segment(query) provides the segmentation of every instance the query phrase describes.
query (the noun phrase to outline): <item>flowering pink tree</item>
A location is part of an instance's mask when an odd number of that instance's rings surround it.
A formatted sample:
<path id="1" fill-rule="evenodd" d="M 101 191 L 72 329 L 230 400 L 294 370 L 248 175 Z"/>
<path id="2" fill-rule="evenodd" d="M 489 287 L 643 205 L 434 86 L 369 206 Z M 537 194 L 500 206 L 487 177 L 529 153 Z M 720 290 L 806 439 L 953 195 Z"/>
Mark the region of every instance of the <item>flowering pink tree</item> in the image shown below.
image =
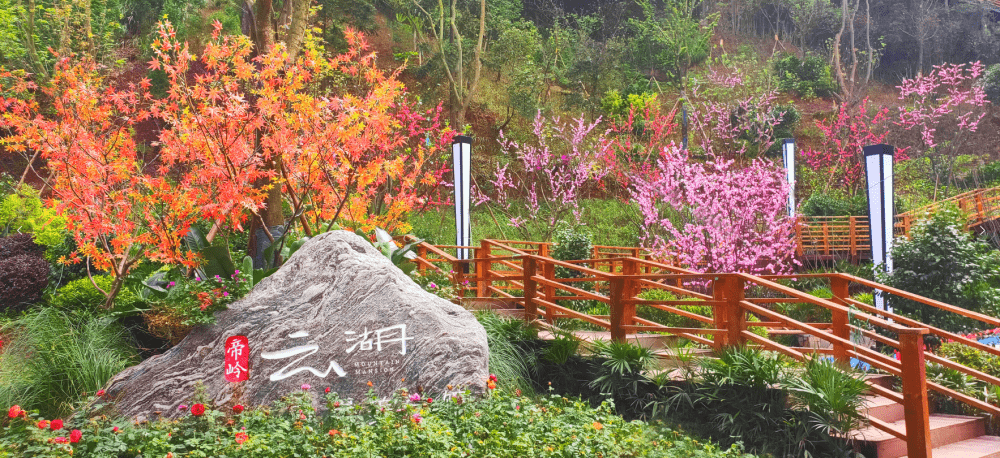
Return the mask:
<path id="1" fill-rule="evenodd" d="M 693 161 L 688 151 L 674 145 L 664 148 L 651 174 L 635 178 L 633 196 L 639 204 L 644 218 L 644 242 L 654 253 L 694 270 L 713 272 L 745 272 L 759 274 L 774 274 L 789 273 L 794 263 L 795 240 L 793 236 L 795 221 L 787 216 L 786 207 L 788 188 L 783 171 L 768 160 L 755 158 L 743 167 L 736 166 L 734 160 L 711 155 L 706 162 Z"/>
<path id="2" fill-rule="evenodd" d="M 986 95 L 982 86 L 976 83 L 983 73 L 983 66 L 979 61 L 968 64 L 945 64 L 935 67 L 929 74 L 906 80 L 899 86 L 900 94 L 899 98 L 909 103 L 900 110 L 898 124 L 907 130 L 920 132 L 920 139 L 915 146 L 930 162 L 931 170 L 935 177 L 935 197 L 942 180 L 951 181 L 958 156 L 962 153 L 969 133 L 976 131 L 985 114 Z"/>
<path id="3" fill-rule="evenodd" d="M 826 121 L 817 121 L 816 125 L 824 133 L 822 145 L 816 149 L 807 148 L 802 151 L 802 155 L 809 168 L 819 174 L 822 179 L 824 192 L 834 187 L 844 189 L 852 196 L 862 188 L 864 177 L 863 146 L 884 143 L 888 134 L 889 118 L 889 108 L 869 109 L 867 97 L 855 109 L 849 110 L 847 104 L 842 104 L 835 117 Z M 904 149 L 897 149 L 896 161 L 908 159 Z"/>
<path id="4" fill-rule="evenodd" d="M 539 229 L 544 239 L 551 238 L 557 223 L 570 215 L 579 223 L 581 215 L 580 199 L 603 186 L 602 181 L 614 167 L 614 157 L 603 132 L 596 129 L 601 119 L 588 123 L 581 117 L 569 123 L 563 123 L 557 118 L 547 119 L 538 113 L 532 126 L 536 144 L 524 143 L 505 137 L 502 132 L 500 141 L 503 152 L 509 162 L 498 165 L 493 178 L 488 181 L 491 189 L 476 188 L 473 192 L 476 205 L 492 202 L 505 213 L 510 225 L 526 239 L 533 233 L 532 227 Z"/>
<path id="5" fill-rule="evenodd" d="M 746 158 L 753 157 L 768 150 L 776 141 L 774 130 L 781 122 L 786 113 L 778 111 L 775 105 L 777 94 L 774 90 L 760 94 L 742 97 L 735 101 L 709 100 L 696 104 L 692 113 L 690 124 L 697 145 L 707 152 L 721 156 L 742 161 Z M 726 79 L 719 84 L 736 84 L 736 80 Z"/>

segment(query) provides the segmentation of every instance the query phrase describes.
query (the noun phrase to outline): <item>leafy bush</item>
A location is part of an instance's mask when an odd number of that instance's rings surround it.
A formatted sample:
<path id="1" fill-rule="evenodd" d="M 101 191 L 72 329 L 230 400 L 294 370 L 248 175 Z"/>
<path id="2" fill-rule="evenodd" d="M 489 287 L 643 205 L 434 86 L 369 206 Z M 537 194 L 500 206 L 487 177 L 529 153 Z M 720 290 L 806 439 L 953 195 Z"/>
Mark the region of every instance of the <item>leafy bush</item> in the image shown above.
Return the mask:
<path id="1" fill-rule="evenodd" d="M 1000 357 L 969 347 L 961 343 L 955 343 L 949 342 L 941 345 L 937 351 L 938 355 L 968 367 L 996 377 L 1000 377 Z"/>
<path id="2" fill-rule="evenodd" d="M 902 239 L 892 249 L 893 273 L 880 275 L 880 279 L 887 285 L 969 310 L 995 315 L 1000 305 L 1000 290 L 995 289 L 1000 285 L 1000 256 L 985 243 L 977 239 L 965 229 L 960 211 L 952 206 L 946 206 L 926 219 L 919 221 L 912 227 L 910 240 Z M 976 321 L 907 299 L 892 297 L 889 303 L 900 312 L 913 317 L 925 323 L 951 331 L 966 331 L 980 326 Z"/>
<path id="3" fill-rule="evenodd" d="M 835 364 L 825 358 L 819 358 L 806 362 L 804 367 L 792 366 L 788 360 L 777 354 L 744 347 L 728 349 L 718 354 L 718 359 L 702 360 L 700 376 L 692 371 L 686 384 L 666 384 L 660 398 L 655 402 L 665 409 L 667 417 L 699 430 L 724 444 L 740 441 L 751 451 L 778 456 L 847 456 L 850 449 L 840 437 L 841 433 L 858 427 L 864 418 L 858 409 L 863 403 L 867 388 L 859 373 Z"/>
<path id="4" fill-rule="evenodd" d="M 29 255 L 38 257 L 42 257 L 44 249 L 33 241 L 33 235 L 20 233 L 6 237 L 0 238 L 0 260 L 20 255 Z"/>
<path id="5" fill-rule="evenodd" d="M 36 243 L 46 247 L 54 247 L 62 244 L 66 236 L 66 220 L 57 215 L 55 210 L 44 206 L 39 196 L 39 192 L 29 186 L 23 186 L 15 192 L 4 196 L 0 203 L 0 235 L 19 233 L 32 234 Z"/>
<path id="6" fill-rule="evenodd" d="M 620 120 L 628 116 L 630 112 L 635 112 L 639 117 L 647 108 L 651 108 L 657 103 L 657 94 L 648 92 L 642 92 L 641 94 L 629 93 L 624 96 L 617 90 L 609 90 L 601 100 L 601 107 L 604 112 L 612 118 Z"/>
<path id="7" fill-rule="evenodd" d="M 987 99 L 994 104 L 1000 103 L 1000 64 L 995 64 L 988 67 L 983 76 L 982 82 Z"/>
<path id="8" fill-rule="evenodd" d="M 552 251 L 551 256 L 555 259 L 563 261 L 569 261 L 589 259 L 593 256 L 593 244 L 591 235 L 578 226 L 566 225 L 562 225 L 554 232 L 556 244 Z M 556 278 L 576 278 L 584 276 L 581 272 L 560 266 L 556 266 L 555 271 Z"/>
<path id="9" fill-rule="evenodd" d="M 797 457 L 806 452 L 815 456 L 817 447 L 835 451 L 834 456 L 849 456 L 850 448 L 840 437 L 844 437 L 849 432 L 860 428 L 865 420 L 862 410 L 868 387 L 863 378 L 858 373 L 834 363 L 832 359 L 824 358 L 812 358 L 805 363 L 805 369 L 799 377 L 789 377 L 787 389 L 790 394 L 795 412 L 791 413 L 795 421 L 790 421 L 790 439 L 788 443 Z"/>
<path id="10" fill-rule="evenodd" d="M 824 59 L 814 55 L 809 55 L 801 60 L 796 55 L 789 55 L 774 62 L 774 68 L 779 80 L 779 89 L 785 91 L 793 91 L 806 98 L 817 97 L 826 97 L 837 91 L 837 85 L 832 75 L 831 69 Z"/>
<path id="11" fill-rule="evenodd" d="M 594 408 L 587 403 L 552 394 L 534 399 L 500 389 L 479 400 L 468 395 L 426 399 L 423 392 L 411 400 L 403 389 L 386 404 L 373 399 L 352 406 L 332 393 L 324 396 L 325 413 L 312 408 L 312 392 L 295 393 L 270 406 L 248 409 L 236 414 L 231 406 L 206 406 L 204 414 L 186 416 L 177 421 L 159 420 L 140 424 L 118 417 L 76 415 L 60 432 L 36 428 L 41 417 L 33 413 L 12 419 L 3 416 L 0 447 L 15 453 L 31 453 L 35 456 L 71 456 L 78 458 L 121 456 L 233 456 L 263 458 L 299 456 L 356 457 L 360 456 L 415 457 L 452 457 L 465 456 L 505 458 L 537 457 L 732 458 L 745 456 L 738 445 L 724 450 L 665 427 L 635 421 L 629 422 L 614 414 L 610 403 Z M 58 443 L 53 438 L 66 436 L 75 429 L 80 431 L 77 443 Z"/>
<path id="12" fill-rule="evenodd" d="M 838 191 L 832 190 L 828 192 L 815 192 L 808 197 L 801 205 L 801 212 L 807 216 L 866 216 L 868 211 L 866 195 L 858 194 L 854 196 L 850 196 Z"/>
<path id="13" fill-rule="evenodd" d="M 8 324 L 2 332 L 13 337 L 4 347 L 4 352 L 0 354 L 0 405 L 18 404 L 27 409 L 36 409 L 47 417 L 66 416 L 72 405 L 88 393 L 95 393 L 113 376 L 133 363 L 135 358 L 134 349 L 126 340 L 124 331 L 108 318 L 91 318 L 75 324 L 70 316 L 53 308 L 43 308 Z"/>
<path id="14" fill-rule="evenodd" d="M 229 279 L 218 275 L 208 278 L 189 278 L 176 268 L 159 272 L 146 281 L 141 297 L 149 302 L 152 310 L 146 313 L 150 331 L 157 336 L 171 341 L 176 344 L 195 326 L 214 323 L 214 312 L 225 309 L 227 305 L 242 297 L 251 290 L 255 272 L 236 270 Z"/>
<path id="15" fill-rule="evenodd" d="M 96 275 L 91 278 L 84 278 L 72 281 L 57 290 L 48 300 L 50 305 L 67 312 L 79 312 L 90 314 L 101 312 L 101 307 L 106 300 L 106 296 L 94 286 L 95 282 L 101 290 L 107 291 L 112 288 L 113 278 L 107 275 Z M 136 293 L 126 288 L 119 293 L 115 300 L 114 310 L 131 310 L 143 308 L 145 302 Z"/>
<path id="16" fill-rule="evenodd" d="M 0 260 L 0 298 L 3 298 L 3 308 L 19 309 L 27 305 L 38 301 L 48 283 L 49 275 L 49 265 L 47 261 L 40 257 L 28 254 L 20 254 Z"/>
<path id="17" fill-rule="evenodd" d="M 425 290 L 442 298 L 448 300 L 453 300 L 459 298 L 458 288 L 452 284 L 452 278 L 446 273 L 433 269 L 427 269 L 423 271 L 415 269 L 408 274 L 412 279 Z M 468 279 L 464 282 L 468 285 Z"/>

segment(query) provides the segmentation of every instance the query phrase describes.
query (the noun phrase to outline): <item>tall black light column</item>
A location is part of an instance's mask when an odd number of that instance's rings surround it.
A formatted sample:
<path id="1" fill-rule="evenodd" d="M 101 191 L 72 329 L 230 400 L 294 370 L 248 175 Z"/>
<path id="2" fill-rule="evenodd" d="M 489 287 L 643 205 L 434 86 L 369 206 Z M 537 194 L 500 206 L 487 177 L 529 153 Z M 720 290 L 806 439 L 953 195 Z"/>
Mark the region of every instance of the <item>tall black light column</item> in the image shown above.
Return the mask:
<path id="1" fill-rule="evenodd" d="M 471 246 L 472 242 L 471 233 L 470 203 L 471 165 L 471 150 L 472 140 L 471 136 L 457 135 L 453 141 L 454 187 L 454 194 L 456 233 L 456 246 Z M 470 258 L 468 248 L 457 248 L 457 259 L 464 260 Z M 468 264 L 464 268 L 468 273 Z"/>
<path id="2" fill-rule="evenodd" d="M 782 150 L 783 160 L 786 171 L 787 182 L 789 186 L 788 201 L 788 217 L 793 218 L 795 214 L 795 162 L 794 158 L 795 152 L 795 140 L 791 138 L 782 140 Z"/>
<path id="3" fill-rule="evenodd" d="M 876 275 L 880 269 L 887 273 L 892 271 L 892 261 L 890 255 L 893 243 L 894 210 L 893 165 L 894 147 L 890 145 L 879 144 L 863 147 L 864 151 L 872 257 Z M 882 290 L 875 290 L 873 294 L 876 308 L 892 312 L 891 308 L 886 302 Z"/>

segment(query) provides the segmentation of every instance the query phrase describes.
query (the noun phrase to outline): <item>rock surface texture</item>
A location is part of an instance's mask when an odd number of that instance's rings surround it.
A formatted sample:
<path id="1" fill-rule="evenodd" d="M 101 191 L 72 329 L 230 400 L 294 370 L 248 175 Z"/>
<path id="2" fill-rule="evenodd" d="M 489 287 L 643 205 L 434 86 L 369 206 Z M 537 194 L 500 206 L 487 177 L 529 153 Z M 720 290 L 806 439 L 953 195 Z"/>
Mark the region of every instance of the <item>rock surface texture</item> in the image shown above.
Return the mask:
<path id="1" fill-rule="evenodd" d="M 140 419 L 153 419 L 158 415 L 172 418 L 186 413 L 178 409 L 180 404 L 189 404 L 197 382 L 202 381 L 207 396 L 218 406 L 234 404 L 266 404 L 308 386 L 317 402 L 326 387 L 346 398 L 358 400 L 372 387 L 383 398 L 401 387 L 435 394 L 447 392 L 449 385 L 481 391 L 488 376 L 488 350 L 486 333 L 470 311 L 424 291 L 363 238 L 345 231 L 335 231 L 316 236 L 296 252 L 276 273 L 260 282 L 249 295 L 216 314 L 217 324 L 196 328 L 176 346 L 118 374 L 109 383 L 106 390 L 121 414 Z M 226 381 L 226 372 L 243 369 L 226 366 L 226 352 L 246 351 L 238 348 L 225 348 L 228 336 L 246 335 L 249 347 L 249 380 L 236 383 Z"/>

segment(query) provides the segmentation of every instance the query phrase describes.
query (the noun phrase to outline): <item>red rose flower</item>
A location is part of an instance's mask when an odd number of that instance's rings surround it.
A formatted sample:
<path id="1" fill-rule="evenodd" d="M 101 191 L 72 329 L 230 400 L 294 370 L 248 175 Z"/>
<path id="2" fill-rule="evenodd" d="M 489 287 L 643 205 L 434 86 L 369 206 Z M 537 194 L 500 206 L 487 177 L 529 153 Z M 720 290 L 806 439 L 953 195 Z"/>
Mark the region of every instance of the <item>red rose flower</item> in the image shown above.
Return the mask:
<path id="1" fill-rule="evenodd" d="M 237 444 L 241 444 L 245 442 L 248 438 L 248 435 L 244 432 L 237 432 L 235 436 L 235 440 Z"/>
<path id="2" fill-rule="evenodd" d="M 46 420 L 41 420 L 37 423 L 37 427 L 40 429 L 46 429 L 48 426 L 48 421 Z"/>
<path id="3" fill-rule="evenodd" d="M 205 412 L 205 406 L 200 403 L 199 403 L 192 405 L 190 410 L 192 415 L 196 416 L 200 416 L 204 414 Z"/>
<path id="4" fill-rule="evenodd" d="M 60 419 L 56 419 L 51 421 L 51 430 L 55 431 L 63 428 L 63 421 Z"/>
<path id="5" fill-rule="evenodd" d="M 119 427 L 115 426 L 114 428 L 113 426 L 113 431 L 114 433 L 118 433 L 119 431 Z"/>
<path id="6" fill-rule="evenodd" d="M 238 404 L 233 406 L 233 411 L 237 414 L 239 414 L 243 412 L 245 407 L 239 404 Z"/>
<path id="7" fill-rule="evenodd" d="M 78 443 L 82 437 L 82 433 L 80 429 L 75 429 L 71 431 L 69 438 L 70 443 Z"/>
<path id="8" fill-rule="evenodd" d="M 8 413 L 8 417 L 12 419 L 17 417 L 18 416 L 19 416 L 22 411 L 19 405 L 14 405 L 9 409 Z"/>
<path id="9" fill-rule="evenodd" d="M 105 391 L 103 390 L 99 390 L 98 392 L 97 390 L 96 396 L 100 397 L 105 395 Z"/>

